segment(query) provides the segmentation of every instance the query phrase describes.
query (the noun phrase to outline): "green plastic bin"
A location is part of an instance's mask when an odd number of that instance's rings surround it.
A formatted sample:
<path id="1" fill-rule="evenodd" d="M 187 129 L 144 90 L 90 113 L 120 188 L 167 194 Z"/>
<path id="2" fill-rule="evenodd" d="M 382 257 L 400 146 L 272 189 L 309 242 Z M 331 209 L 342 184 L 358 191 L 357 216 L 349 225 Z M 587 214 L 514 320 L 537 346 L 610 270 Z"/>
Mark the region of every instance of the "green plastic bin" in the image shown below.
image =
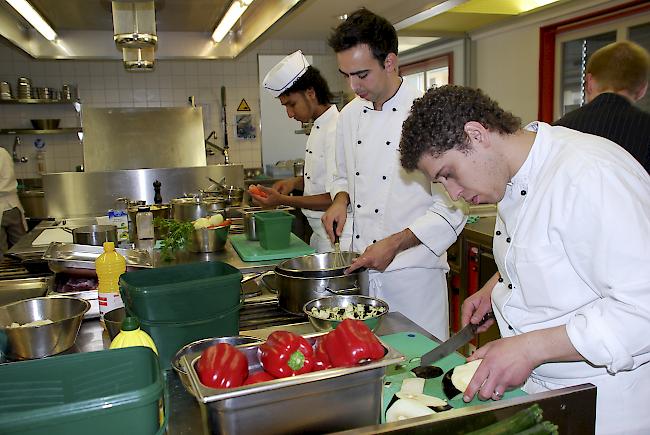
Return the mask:
<path id="1" fill-rule="evenodd" d="M 286 249 L 290 244 L 290 238 L 292 222 L 294 218 L 292 214 L 282 211 L 269 211 L 265 212 L 259 212 L 255 213 L 256 227 L 260 244 L 262 248 L 269 250 Z"/>
<path id="2" fill-rule="evenodd" d="M 151 434 L 164 433 L 164 422 L 162 410 L 164 399 L 164 381 L 156 355 L 149 348 L 141 347 L 128 348 L 66 355 L 0 365 L 0 434 L 25 435 L 61 435 L 82 434 L 105 435 L 128 434 Z"/>
<path id="3" fill-rule="evenodd" d="M 141 321 L 158 322 L 173 322 L 196 321 L 213 318 L 223 312 L 238 306 L 241 301 L 241 283 L 242 275 L 237 268 L 222 262 L 198 262 L 186 264 L 128 272 L 122 275 L 119 282 L 121 295 L 127 309 Z"/>
<path id="4" fill-rule="evenodd" d="M 239 335 L 239 311 L 242 305 L 240 304 L 223 312 L 219 313 L 213 317 L 196 321 L 174 322 L 153 322 L 145 320 L 140 320 L 141 328 L 151 336 L 155 343 L 157 348 L 161 366 L 165 370 L 171 368 L 171 361 L 180 348 L 192 342 L 200 339 L 224 336 L 232 336 Z"/>

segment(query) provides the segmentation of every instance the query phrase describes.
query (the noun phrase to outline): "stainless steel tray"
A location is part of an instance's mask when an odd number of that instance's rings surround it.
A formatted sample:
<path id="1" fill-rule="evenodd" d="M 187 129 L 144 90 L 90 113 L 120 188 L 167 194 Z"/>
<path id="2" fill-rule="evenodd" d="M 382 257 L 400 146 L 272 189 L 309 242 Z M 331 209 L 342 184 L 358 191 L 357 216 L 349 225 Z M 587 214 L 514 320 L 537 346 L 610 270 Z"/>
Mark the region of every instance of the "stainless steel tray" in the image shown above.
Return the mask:
<path id="1" fill-rule="evenodd" d="M 95 269 L 95 261 L 103 252 L 103 247 L 59 242 L 53 242 L 48 247 L 42 257 L 43 259 L 48 261 L 48 265 L 53 272 L 64 272 L 70 269 Z M 116 252 L 120 253 L 126 260 L 127 269 L 140 268 L 153 268 L 153 262 L 148 252 L 144 250 L 116 248 Z"/>
<path id="2" fill-rule="evenodd" d="M 330 432 L 379 423 L 381 414 L 383 381 L 387 366 L 403 362 L 404 356 L 382 342 L 387 351 L 381 360 L 354 367 L 330 369 L 231 389 L 212 389 L 202 384 L 194 367 L 200 356 L 199 352 L 185 355 L 181 361 L 187 371 L 198 401 L 206 405 L 213 433 L 256 433 L 275 434 L 305 432 Z M 237 346 L 248 358 L 250 373 L 262 368 L 257 357 L 258 344 Z M 322 333 L 316 333 L 304 336 L 312 345 Z M 261 414 L 266 418 L 260 419 Z"/>
<path id="3" fill-rule="evenodd" d="M 4 305 L 26 299 L 45 296 L 45 294 L 53 287 L 53 276 L 46 276 L 44 277 L 33 277 L 4 280 L 0 280 L 0 305 Z"/>

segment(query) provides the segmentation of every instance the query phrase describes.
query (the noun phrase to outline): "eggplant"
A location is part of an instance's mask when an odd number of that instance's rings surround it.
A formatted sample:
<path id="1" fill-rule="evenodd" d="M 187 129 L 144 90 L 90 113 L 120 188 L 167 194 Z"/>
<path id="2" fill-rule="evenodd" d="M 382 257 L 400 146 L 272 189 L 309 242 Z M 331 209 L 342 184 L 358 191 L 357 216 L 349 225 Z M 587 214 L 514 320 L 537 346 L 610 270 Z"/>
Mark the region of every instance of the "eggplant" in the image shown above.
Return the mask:
<path id="1" fill-rule="evenodd" d="M 399 399 L 393 403 L 391 407 L 386 410 L 386 421 L 387 423 L 399 421 L 411 418 L 435 414 L 435 412 L 428 407 L 416 400 L 410 399 Z"/>
<path id="2" fill-rule="evenodd" d="M 435 366 L 420 366 L 412 369 L 411 371 L 419 378 L 429 379 L 436 378 L 442 375 L 444 372 L 442 368 Z"/>
<path id="3" fill-rule="evenodd" d="M 451 400 L 459 394 L 464 393 L 471 380 L 479 366 L 482 360 L 478 359 L 465 364 L 457 366 L 446 372 L 442 380 L 442 386 L 444 394 Z"/>

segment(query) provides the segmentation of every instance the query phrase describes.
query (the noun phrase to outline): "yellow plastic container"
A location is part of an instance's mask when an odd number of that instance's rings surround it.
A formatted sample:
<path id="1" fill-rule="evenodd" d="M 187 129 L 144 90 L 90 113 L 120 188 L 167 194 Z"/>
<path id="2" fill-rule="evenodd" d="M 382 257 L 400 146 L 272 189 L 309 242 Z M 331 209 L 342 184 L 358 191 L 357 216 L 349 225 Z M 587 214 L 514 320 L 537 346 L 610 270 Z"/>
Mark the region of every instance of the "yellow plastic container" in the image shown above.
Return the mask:
<path id="1" fill-rule="evenodd" d="M 102 321 L 105 313 L 124 306 L 119 290 L 119 278 L 126 270 L 126 261 L 122 255 L 115 251 L 115 247 L 113 242 L 103 242 L 104 252 L 95 261 L 96 270 L 99 282 L 98 287 L 99 310 Z"/>
<path id="2" fill-rule="evenodd" d="M 134 317 L 126 317 L 122 323 L 121 330 L 119 334 L 111 341 L 110 349 L 139 346 L 148 347 L 152 349 L 158 355 L 158 351 L 151 337 L 144 331 L 140 329 L 139 321 Z"/>

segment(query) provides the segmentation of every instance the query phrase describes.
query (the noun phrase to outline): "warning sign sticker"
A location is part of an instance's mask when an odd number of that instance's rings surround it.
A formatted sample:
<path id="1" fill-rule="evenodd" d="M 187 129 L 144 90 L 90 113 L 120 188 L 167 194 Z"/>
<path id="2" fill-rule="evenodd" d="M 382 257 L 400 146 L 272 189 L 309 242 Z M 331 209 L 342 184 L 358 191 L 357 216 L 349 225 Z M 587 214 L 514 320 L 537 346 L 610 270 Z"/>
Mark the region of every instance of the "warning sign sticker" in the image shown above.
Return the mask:
<path id="1" fill-rule="evenodd" d="M 245 99 L 242 99 L 237 108 L 237 111 L 243 111 L 247 112 L 251 111 L 251 109 L 249 105 L 246 101 Z"/>

